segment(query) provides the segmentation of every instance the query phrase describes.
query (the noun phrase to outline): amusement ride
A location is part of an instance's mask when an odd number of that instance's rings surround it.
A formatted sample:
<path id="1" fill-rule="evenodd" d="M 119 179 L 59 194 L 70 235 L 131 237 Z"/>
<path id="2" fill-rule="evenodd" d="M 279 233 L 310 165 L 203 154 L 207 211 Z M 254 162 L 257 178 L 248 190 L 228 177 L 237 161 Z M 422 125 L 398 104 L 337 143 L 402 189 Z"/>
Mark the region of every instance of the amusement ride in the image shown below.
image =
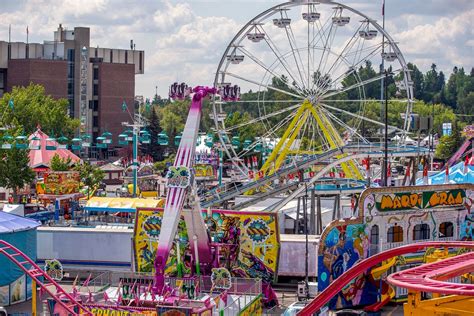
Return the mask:
<path id="1" fill-rule="evenodd" d="M 189 98 L 191 105 L 173 165 L 168 168 L 166 201 L 162 210 L 153 210 L 138 224 L 140 213 L 137 209 L 135 233 L 139 236 L 152 236 L 134 251 L 153 263 L 148 275 L 138 275 L 130 290 L 139 292 L 126 301 L 96 303 L 66 292 L 34 263 L 13 246 L 2 241 L 0 252 L 17 264 L 43 289 L 53 284 L 57 291 L 46 290 L 62 308 L 60 315 L 91 315 L 94 308 L 145 314 L 174 312 L 178 315 L 261 315 L 262 303 L 269 307 L 278 303 L 272 286 L 278 267 L 279 237 L 277 213 L 289 201 L 299 198 L 309 188 L 320 195 L 357 193 L 358 206 L 354 205 L 350 218 L 337 218 L 324 227 L 320 222 L 318 254 L 318 294 L 298 315 L 324 314 L 327 310 L 368 305 L 370 310 L 377 311 L 398 295 L 392 286 L 409 288 L 409 301 L 421 301 L 420 292 L 456 295 L 474 295 L 474 285 L 442 282 L 450 277 L 469 274 L 474 264 L 471 252 L 455 258 L 452 250 L 432 264 L 384 276 L 394 266 L 407 266 L 408 260 L 422 264 L 419 258 L 409 259 L 405 255 L 441 247 L 460 250 L 458 254 L 473 248 L 472 237 L 460 229 L 473 218 L 470 211 L 474 195 L 471 186 L 458 185 L 407 187 L 396 188 L 395 193 L 388 188 L 372 188 L 370 161 L 387 157 L 391 160 L 412 157 L 413 161 L 429 154 L 427 149 L 405 145 L 404 140 L 409 131 L 414 96 L 410 73 L 402 53 L 393 39 L 376 21 L 349 6 L 333 1 L 292 1 L 269 8 L 246 23 L 231 40 L 218 65 L 213 86 L 188 87 L 185 83 L 170 86 L 170 98 L 183 100 Z M 199 196 L 194 165 L 204 98 L 210 98 L 217 137 L 235 172 L 232 184 Z M 369 139 L 364 131 L 367 124 L 382 129 L 387 124 L 365 116 L 365 108 L 371 102 L 381 103 L 388 97 L 382 93 L 389 79 L 396 83 L 398 98 L 394 101 L 405 104 L 399 126 L 388 126 L 400 136 L 398 142 L 385 147 Z M 233 276 L 262 281 L 261 294 L 251 300 L 244 312 L 221 307 L 212 294 L 216 288 L 225 289 L 218 298 L 227 297 Z M 250 199 L 246 205 L 285 193 L 281 201 L 257 212 L 241 212 L 237 210 L 218 210 L 210 209 L 243 194 Z M 210 277 L 213 285 L 206 299 L 197 296 L 205 277 Z M 379 63 L 381 57 L 390 67 L 362 75 L 359 70 Z M 449 211 L 462 223 L 454 227 L 443 214 Z M 133 143 L 136 150 L 141 125 L 133 126 Z M 188 291 L 192 287 L 196 295 L 182 296 L 183 283 Z M 258 131 L 256 139 L 245 134 L 248 129 Z M 168 144 L 167 135 L 160 133 L 159 142 Z M 380 171 L 381 177 L 387 177 L 390 169 Z M 386 240 L 382 237 L 383 228 L 389 231 Z M 437 230 L 450 233 L 449 240 Z M 433 223 L 432 237 L 427 222 Z M 170 268 L 177 273 L 168 276 Z M 432 271 L 426 276 L 419 271 Z M 243 97 L 241 91 L 251 91 Z M 277 254 L 270 258 L 271 251 Z"/>

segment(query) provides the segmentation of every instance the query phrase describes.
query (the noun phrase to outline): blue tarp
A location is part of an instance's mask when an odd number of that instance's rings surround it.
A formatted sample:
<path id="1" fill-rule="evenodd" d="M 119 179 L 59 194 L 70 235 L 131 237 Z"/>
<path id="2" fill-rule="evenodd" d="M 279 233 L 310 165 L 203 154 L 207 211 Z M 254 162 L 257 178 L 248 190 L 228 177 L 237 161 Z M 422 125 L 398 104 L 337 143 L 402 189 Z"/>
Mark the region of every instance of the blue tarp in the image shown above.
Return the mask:
<path id="1" fill-rule="evenodd" d="M 36 222 L 36 221 L 7 213 L 0 211 L 0 233 L 9 233 L 19 231 L 28 230 L 40 226 L 40 223 Z"/>
<path id="2" fill-rule="evenodd" d="M 465 171 L 465 162 L 460 162 L 455 165 L 449 168 L 449 176 L 448 174 L 449 183 L 474 183 L 474 166 L 468 165 L 466 174 Z M 446 179 L 445 170 L 429 177 L 428 180 L 428 184 L 446 184 Z M 417 179 L 416 185 L 423 185 L 423 179 Z"/>

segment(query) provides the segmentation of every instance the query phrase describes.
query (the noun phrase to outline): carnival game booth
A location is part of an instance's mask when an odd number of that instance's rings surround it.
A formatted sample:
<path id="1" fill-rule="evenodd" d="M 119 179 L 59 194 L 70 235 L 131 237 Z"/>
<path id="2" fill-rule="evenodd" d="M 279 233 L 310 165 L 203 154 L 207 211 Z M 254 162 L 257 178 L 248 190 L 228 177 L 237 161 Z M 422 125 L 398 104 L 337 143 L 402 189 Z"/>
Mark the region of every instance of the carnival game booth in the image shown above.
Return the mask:
<path id="1" fill-rule="evenodd" d="M 33 260 L 36 260 L 37 254 L 37 236 L 36 229 L 40 224 L 35 221 L 0 211 L 0 240 L 6 241 L 14 246 L 24 253 Z M 31 279 L 25 275 L 19 267 L 10 261 L 7 257 L 0 255 L 0 306 L 6 306 L 26 301 L 32 296 L 31 287 Z"/>
<path id="2" fill-rule="evenodd" d="M 474 214 L 472 210 L 474 199 L 474 184 L 447 184 L 400 187 L 374 188 L 366 189 L 360 196 L 358 209 L 351 218 L 334 220 L 326 227 L 321 235 L 318 251 L 318 290 L 321 294 L 320 300 L 324 295 L 324 290 L 341 281 L 345 286 L 342 291 L 328 297 L 323 301 L 331 310 L 364 305 L 370 311 L 377 311 L 390 301 L 400 301 L 407 298 L 409 292 L 404 288 L 391 286 L 385 282 L 384 275 L 405 270 L 431 261 L 433 257 L 444 259 L 463 252 L 455 248 L 450 249 L 446 247 L 442 249 L 420 247 L 411 252 L 393 257 L 365 268 L 366 272 L 359 275 L 354 279 L 339 280 L 340 276 L 350 269 L 359 267 L 361 261 L 404 246 L 422 244 L 430 241 L 440 244 L 456 241 L 472 241 L 474 237 Z"/>
<path id="3" fill-rule="evenodd" d="M 66 219 L 74 219 L 76 213 L 79 209 L 79 199 L 85 195 L 80 192 L 80 177 L 78 172 L 72 171 L 66 171 L 62 172 L 45 172 L 43 175 L 43 182 L 38 182 L 36 188 L 38 199 L 42 204 L 50 210 L 54 210 L 55 214 L 55 220 L 58 221 L 62 215 Z"/>
<path id="4" fill-rule="evenodd" d="M 149 163 L 142 163 L 137 172 L 137 183 L 138 187 L 136 191 L 141 197 L 148 198 L 158 198 L 158 190 L 159 175 L 154 172 L 153 165 Z M 129 166 L 125 171 L 123 179 L 127 186 L 129 195 L 133 195 L 133 166 Z"/>

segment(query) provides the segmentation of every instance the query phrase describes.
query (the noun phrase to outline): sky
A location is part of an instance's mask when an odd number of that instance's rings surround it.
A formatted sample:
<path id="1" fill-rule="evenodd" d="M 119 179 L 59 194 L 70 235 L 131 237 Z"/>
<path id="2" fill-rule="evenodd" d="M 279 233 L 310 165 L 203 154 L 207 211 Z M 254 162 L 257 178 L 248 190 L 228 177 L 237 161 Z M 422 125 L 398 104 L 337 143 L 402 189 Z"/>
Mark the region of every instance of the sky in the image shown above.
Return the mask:
<path id="1" fill-rule="evenodd" d="M 159 95 L 166 96 L 170 83 L 183 81 L 191 85 L 212 85 L 219 62 L 227 46 L 238 31 L 251 19 L 268 8 L 282 2 L 270 0 L 190 0 L 186 1 L 164 0 L 64 0 L 60 1 L 40 0 L 0 0 L 0 40 L 8 40 L 8 29 L 11 24 L 12 41 L 26 41 L 26 26 L 29 30 L 29 41 L 41 43 L 45 40 L 52 40 L 54 31 L 60 23 L 69 30 L 76 26 L 91 27 L 91 46 L 129 49 L 130 39 L 134 40 L 137 49 L 145 51 L 145 74 L 136 76 L 136 94 L 150 97 L 154 95 L 156 86 Z M 470 69 L 474 66 L 474 0 L 386 0 L 386 30 L 398 44 L 407 62 L 413 62 L 423 71 L 427 71 L 432 63 L 436 65 L 448 75 L 454 66 L 461 66 Z M 340 2 L 362 12 L 381 23 L 382 0 L 340 0 Z"/>

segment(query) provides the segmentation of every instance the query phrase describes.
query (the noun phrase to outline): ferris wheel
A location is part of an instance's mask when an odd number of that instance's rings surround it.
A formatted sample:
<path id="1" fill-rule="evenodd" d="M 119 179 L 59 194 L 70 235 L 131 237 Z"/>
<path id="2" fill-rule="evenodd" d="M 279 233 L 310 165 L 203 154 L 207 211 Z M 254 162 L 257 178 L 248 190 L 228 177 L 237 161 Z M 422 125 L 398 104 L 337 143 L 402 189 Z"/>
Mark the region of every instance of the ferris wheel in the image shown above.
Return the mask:
<path id="1" fill-rule="evenodd" d="M 218 96 L 213 98 L 213 117 L 219 139 L 225 152 L 243 174 L 248 174 L 248 166 L 244 161 L 248 155 L 259 151 L 264 162 L 262 168 L 264 174 L 270 174 L 284 165 L 307 156 L 343 146 L 351 141 L 368 142 L 365 133 L 366 127 L 380 128 L 384 125 L 379 117 L 367 117 L 366 107 L 378 102 L 380 112 L 381 92 L 381 81 L 386 80 L 396 84 L 397 101 L 403 104 L 403 112 L 394 128 L 403 136 L 409 129 L 409 114 L 412 108 L 413 92 L 410 74 L 402 53 L 390 35 L 373 19 L 346 5 L 331 1 L 292 1 L 270 8 L 249 21 L 233 38 L 222 56 L 216 72 L 214 85 L 224 91 L 240 90 L 246 93 L 239 100 Z M 360 177 L 357 166 L 352 163 L 342 164 L 345 173 L 354 178 Z M 384 70 L 378 66 L 385 64 Z"/>

